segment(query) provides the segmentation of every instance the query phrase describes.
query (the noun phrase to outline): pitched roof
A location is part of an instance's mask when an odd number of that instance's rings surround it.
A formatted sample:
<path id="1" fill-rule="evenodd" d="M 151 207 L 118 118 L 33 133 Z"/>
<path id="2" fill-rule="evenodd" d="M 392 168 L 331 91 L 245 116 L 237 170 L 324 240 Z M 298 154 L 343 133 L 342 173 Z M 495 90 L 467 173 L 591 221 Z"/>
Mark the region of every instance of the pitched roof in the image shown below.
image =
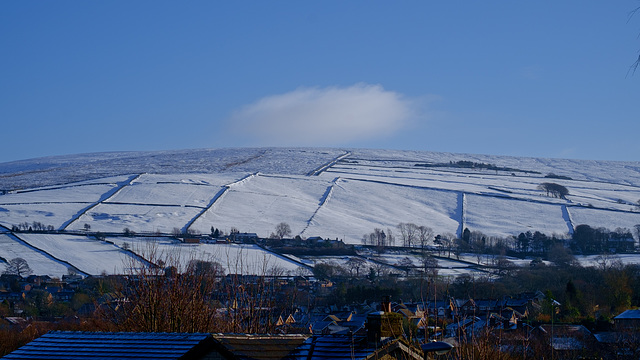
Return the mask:
<path id="1" fill-rule="evenodd" d="M 411 318 L 416 316 L 415 315 L 411 310 L 405 309 L 399 309 L 399 310 L 395 312 L 399 313 L 407 318 Z"/>
<path id="2" fill-rule="evenodd" d="M 297 349 L 306 341 L 309 336 L 305 335 L 247 335 L 239 334 L 235 335 L 219 334 L 213 334 L 214 339 L 223 346 L 225 350 L 232 354 L 234 359 L 254 359 L 258 360 L 281 359 L 288 357 L 295 357 L 301 351 Z"/>
<path id="3" fill-rule="evenodd" d="M 317 332 L 321 332 L 325 329 L 330 325 L 336 325 L 338 324 L 334 321 L 316 321 L 311 324 L 311 326 L 312 332 L 316 333 Z"/>
<path id="4" fill-rule="evenodd" d="M 417 350 L 405 343 L 399 339 L 395 339 L 385 342 L 377 344 L 369 344 L 364 337 L 351 336 L 347 335 L 327 335 L 323 336 L 309 338 L 304 345 L 298 348 L 299 352 L 296 356 L 290 356 L 285 359 L 310 360 L 333 360 L 374 359 L 387 358 L 386 355 L 390 355 L 390 358 L 395 358 L 391 353 L 402 353 L 402 358 L 407 359 L 423 359 L 423 354 L 421 350 Z"/>
<path id="5" fill-rule="evenodd" d="M 53 331 L 42 336 L 2 358 L 5 359 L 89 359 L 100 360 L 133 358 L 138 359 L 196 359 L 213 348 L 213 339 L 209 334 L 195 333 L 138 333 L 120 332 L 116 333 L 98 332 Z"/>
<path id="6" fill-rule="evenodd" d="M 618 315 L 619 316 L 614 317 L 614 320 L 629 319 L 640 319 L 640 309 L 635 309 L 633 310 L 627 310 Z"/>

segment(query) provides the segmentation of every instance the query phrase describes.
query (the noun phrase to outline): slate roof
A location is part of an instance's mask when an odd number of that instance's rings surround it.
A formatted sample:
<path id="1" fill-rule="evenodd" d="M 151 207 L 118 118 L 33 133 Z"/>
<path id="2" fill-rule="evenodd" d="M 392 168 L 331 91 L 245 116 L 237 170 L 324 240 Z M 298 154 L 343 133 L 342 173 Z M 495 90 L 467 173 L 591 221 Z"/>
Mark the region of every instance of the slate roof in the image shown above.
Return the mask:
<path id="1" fill-rule="evenodd" d="M 555 350 L 580 350 L 589 346 L 589 342 L 596 339 L 590 331 L 585 327 L 581 325 L 556 325 L 544 324 L 539 326 L 545 333 L 550 334 L 554 329 L 553 337 L 551 340 L 551 344 Z"/>
<path id="2" fill-rule="evenodd" d="M 228 353 L 227 356 L 231 358 L 238 359 L 266 360 L 273 359 L 281 359 L 289 357 L 297 358 L 300 353 L 299 347 L 304 344 L 309 335 L 247 335 L 239 334 L 235 335 L 219 334 L 212 335 L 216 341 L 221 344 Z"/>
<path id="3" fill-rule="evenodd" d="M 315 333 L 320 333 L 325 330 L 328 326 L 334 324 L 335 326 L 336 322 L 334 321 L 317 321 L 313 323 L 312 324 L 312 331 L 315 335 Z"/>
<path id="4" fill-rule="evenodd" d="M 309 335 L 267 335 L 180 333 L 117 333 L 56 331 L 46 334 L 2 358 L 5 359 L 90 359 L 103 360 L 126 359 L 197 359 L 212 358 L 247 360 L 330 360 L 378 359 L 386 357 L 423 360 L 422 351 L 399 339 L 388 339 L 376 344 L 369 343 L 365 337 L 352 334 L 339 336 L 335 335 L 309 337 Z"/>
<path id="5" fill-rule="evenodd" d="M 298 347 L 298 353 L 291 355 L 283 359 L 292 360 L 357 360 L 380 359 L 393 352 L 399 352 L 403 353 L 402 358 L 407 359 L 423 359 L 423 353 L 414 349 L 397 339 L 388 341 L 378 344 L 369 344 L 364 337 L 330 335 L 322 336 L 309 338 L 302 346 Z"/>
<path id="6" fill-rule="evenodd" d="M 116 333 L 96 332 L 53 331 L 42 336 L 2 358 L 5 359 L 87 359 L 102 360 L 125 359 L 196 359 L 212 349 L 214 345 L 213 339 L 209 334 L 195 333 L 136 333 L 120 332 Z"/>
<path id="7" fill-rule="evenodd" d="M 627 310 L 618 315 L 619 316 L 614 317 L 614 320 L 629 319 L 640 319 L 640 309 L 635 309 L 633 310 Z"/>

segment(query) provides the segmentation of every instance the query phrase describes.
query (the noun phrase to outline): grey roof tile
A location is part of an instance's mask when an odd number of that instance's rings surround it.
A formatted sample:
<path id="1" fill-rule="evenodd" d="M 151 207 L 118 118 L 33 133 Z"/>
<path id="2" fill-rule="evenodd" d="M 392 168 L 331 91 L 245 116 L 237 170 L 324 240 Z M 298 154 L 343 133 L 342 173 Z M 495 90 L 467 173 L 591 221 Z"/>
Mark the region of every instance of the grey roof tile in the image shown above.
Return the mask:
<path id="1" fill-rule="evenodd" d="M 198 347 L 210 346 L 213 340 L 209 334 L 195 333 L 191 334 L 175 333 L 131 333 L 125 332 L 109 333 L 55 331 L 46 334 L 2 358 L 5 359 L 125 359 L 129 358 L 144 359 L 180 359 L 188 353 Z"/>

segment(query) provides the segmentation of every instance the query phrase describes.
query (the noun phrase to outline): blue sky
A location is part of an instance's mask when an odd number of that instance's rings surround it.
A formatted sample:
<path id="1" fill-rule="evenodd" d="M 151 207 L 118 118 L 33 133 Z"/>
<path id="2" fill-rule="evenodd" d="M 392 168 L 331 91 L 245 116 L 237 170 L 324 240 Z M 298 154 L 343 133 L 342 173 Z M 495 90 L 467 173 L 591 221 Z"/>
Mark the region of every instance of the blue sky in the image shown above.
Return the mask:
<path id="1" fill-rule="evenodd" d="M 92 152 L 259 146 L 325 146 L 380 148 L 541 157 L 637 161 L 640 157 L 640 73 L 627 74 L 640 49 L 640 14 L 629 19 L 629 12 L 640 5 L 640 1 L 504 1 L 477 2 L 445 1 L 73 1 L 0 1 L 0 162 L 55 155 Z"/>

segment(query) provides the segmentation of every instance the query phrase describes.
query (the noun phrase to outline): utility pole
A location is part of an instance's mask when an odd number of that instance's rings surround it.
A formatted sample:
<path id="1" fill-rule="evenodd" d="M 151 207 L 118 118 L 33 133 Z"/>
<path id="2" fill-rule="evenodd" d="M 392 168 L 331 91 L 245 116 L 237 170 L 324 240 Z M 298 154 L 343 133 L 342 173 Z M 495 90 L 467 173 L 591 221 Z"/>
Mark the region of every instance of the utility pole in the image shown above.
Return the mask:
<path id="1" fill-rule="evenodd" d="M 551 318 L 552 322 L 551 333 L 551 339 L 550 343 L 551 347 L 551 359 L 554 360 L 554 347 L 553 343 L 554 339 L 554 315 L 556 307 L 561 305 L 559 302 L 554 299 L 550 299 L 552 300 L 551 305 Z"/>

